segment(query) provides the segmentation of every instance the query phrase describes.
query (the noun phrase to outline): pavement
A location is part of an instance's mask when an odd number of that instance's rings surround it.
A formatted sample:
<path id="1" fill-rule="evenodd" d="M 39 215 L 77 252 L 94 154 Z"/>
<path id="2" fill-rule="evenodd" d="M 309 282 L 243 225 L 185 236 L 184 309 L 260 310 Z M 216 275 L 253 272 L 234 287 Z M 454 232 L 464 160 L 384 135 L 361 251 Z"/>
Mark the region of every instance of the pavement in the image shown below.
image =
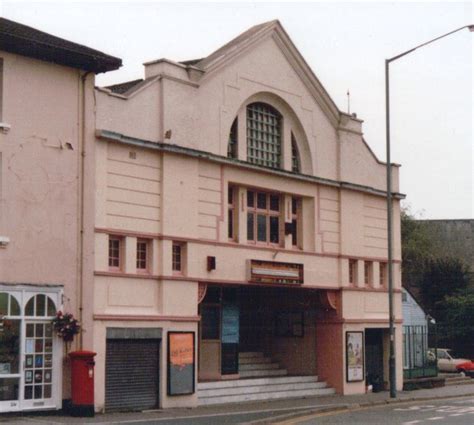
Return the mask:
<path id="1" fill-rule="evenodd" d="M 438 388 L 409 391 L 400 391 L 394 399 L 390 398 L 388 392 L 341 396 L 337 395 L 280 400 L 274 400 L 263 402 L 251 402 L 202 407 L 158 410 L 137 412 L 96 414 L 95 418 L 73 418 L 58 412 L 24 413 L 12 415 L 6 414 L 0 415 L 0 422 L 16 425 L 51 424 L 93 424 L 100 425 L 125 424 L 144 425 L 149 424 L 170 425 L 251 424 L 255 425 L 274 424 L 287 421 L 298 417 L 322 413 L 341 412 L 394 404 L 418 401 L 423 402 L 433 400 L 445 400 L 470 396 L 474 397 L 474 380 L 472 384 L 454 385 Z"/>

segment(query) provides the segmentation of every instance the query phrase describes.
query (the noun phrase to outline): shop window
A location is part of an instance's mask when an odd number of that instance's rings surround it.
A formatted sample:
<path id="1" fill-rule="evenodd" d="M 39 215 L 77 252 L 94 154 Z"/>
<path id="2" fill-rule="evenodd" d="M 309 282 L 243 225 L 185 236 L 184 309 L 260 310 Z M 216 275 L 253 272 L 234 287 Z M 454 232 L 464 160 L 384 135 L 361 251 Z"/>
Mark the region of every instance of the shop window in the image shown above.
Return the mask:
<path id="1" fill-rule="evenodd" d="M 18 302 L 15 297 L 10 294 L 1 292 L 0 295 L 0 317 L 7 316 L 20 316 L 20 306 Z"/>
<path id="2" fill-rule="evenodd" d="M 282 120 L 281 115 L 278 111 L 269 105 L 264 103 L 253 103 L 247 106 L 247 160 L 252 163 L 272 168 L 281 168 L 281 143 L 282 139 L 281 132 L 281 124 Z"/>
<path id="3" fill-rule="evenodd" d="M 39 294 L 30 298 L 25 307 L 25 316 L 40 317 L 51 317 L 55 316 L 56 312 L 56 308 L 53 300 L 49 297 L 43 294 Z"/>
<path id="4" fill-rule="evenodd" d="M 373 263 L 370 261 L 365 261 L 364 264 L 364 281 L 365 285 L 372 285 L 373 281 L 372 280 L 372 275 Z"/>
<path id="5" fill-rule="evenodd" d="M 298 173 L 302 172 L 301 171 L 300 158 L 298 149 L 295 137 L 294 136 L 292 132 L 291 137 L 291 142 L 292 162 L 292 171 Z"/>
<path id="6" fill-rule="evenodd" d="M 230 130 L 228 143 L 228 147 L 227 156 L 230 158 L 237 159 L 238 155 L 237 149 L 238 147 L 238 119 L 236 118 L 233 123 Z"/>
<path id="7" fill-rule="evenodd" d="M 358 275 L 357 267 L 358 261 L 354 259 L 349 259 L 349 283 L 352 285 L 356 285 L 357 283 L 357 273 Z"/>
<path id="8" fill-rule="evenodd" d="M 172 267 L 173 273 L 178 274 L 182 274 L 184 271 L 184 245 L 180 243 L 176 242 L 173 242 L 172 249 Z"/>
<path id="9" fill-rule="evenodd" d="M 229 240 L 235 240 L 235 217 L 236 213 L 235 204 L 236 190 L 233 186 L 229 186 L 228 191 L 228 236 Z"/>
<path id="10" fill-rule="evenodd" d="M 137 239 L 136 262 L 136 266 L 137 272 L 145 273 L 149 271 L 150 244 L 150 240 L 144 239 Z"/>
<path id="11" fill-rule="evenodd" d="M 280 208 L 281 200 L 279 194 L 248 190 L 247 193 L 247 240 L 254 243 L 278 245 L 280 242 Z"/>
<path id="12" fill-rule="evenodd" d="M 109 235 L 109 252 L 108 261 L 109 269 L 114 270 L 121 270 L 122 266 L 122 262 L 123 238 L 116 236 Z"/>

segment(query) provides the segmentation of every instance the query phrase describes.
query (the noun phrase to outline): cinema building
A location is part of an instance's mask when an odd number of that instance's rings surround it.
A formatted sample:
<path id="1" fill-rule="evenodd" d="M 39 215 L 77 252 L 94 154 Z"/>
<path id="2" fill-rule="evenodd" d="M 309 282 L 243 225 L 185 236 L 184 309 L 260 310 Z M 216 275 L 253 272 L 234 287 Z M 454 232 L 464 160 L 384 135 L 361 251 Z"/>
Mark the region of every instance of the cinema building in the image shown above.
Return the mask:
<path id="1" fill-rule="evenodd" d="M 388 318 L 385 165 L 377 159 L 363 138 L 360 118 L 340 112 L 277 20 L 253 27 L 203 59 L 179 62 L 163 59 L 145 63 L 144 79 L 97 89 L 96 166 L 94 308 L 94 351 L 98 352 L 96 371 L 96 408 L 110 410 L 133 404 L 142 408 L 186 406 L 336 392 L 342 394 L 364 393 L 368 380 L 388 384 Z M 398 387 L 402 385 L 399 200 L 402 196 L 396 192 L 393 206 L 395 217 L 395 301 Z M 398 189 L 398 166 L 392 166 L 395 193 Z"/>
<path id="2" fill-rule="evenodd" d="M 27 401 L 25 372 L 21 361 L 9 366 L 0 365 L 0 411 L 60 407 L 61 400 L 69 398 L 68 362 L 62 341 L 44 330 L 60 308 L 81 317 L 83 331 L 67 349 L 95 351 L 95 407 L 97 411 L 180 407 L 290 397 L 364 393 L 368 384 L 388 385 L 388 317 L 385 164 L 377 159 L 363 138 L 361 119 L 340 111 L 277 20 L 251 28 L 205 58 L 181 62 L 161 59 L 144 64 L 144 78 L 94 90 L 93 73 L 119 68 L 121 60 L 89 50 L 81 53 L 97 58 L 88 74 L 76 63 L 55 65 L 35 59 L 10 60 L 10 52 L 3 55 L 4 86 L 19 85 L 19 69 L 39 78 L 26 80 L 37 90 L 28 92 L 40 113 L 10 109 L 12 89 L 4 90 L 4 120 L 10 119 L 11 129 L 0 134 L 1 236 L 9 236 L 9 245 L 0 250 L 0 291 L 8 306 L 0 305 L 2 318 L 20 320 L 18 359 L 26 355 L 28 331 L 36 338 L 51 339 L 55 351 L 53 401 L 39 405 L 48 394 L 43 374 Z M 397 386 L 402 387 L 402 323 L 400 269 L 400 216 L 397 166 L 393 164 L 395 242 L 394 251 Z M 56 105 L 39 101 L 47 88 Z M 20 118 L 27 114 L 36 127 L 33 132 Z M 14 394 L 19 400 L 16 408 L 10 407 Z M 36 346 L 45 351 L 46 340 Z M 30 321 L 43 326 L 27 327 Z M 18 182 L 18 175 L 31 176 Z M 33 308 L 26 306 L 36 296 Z"/>

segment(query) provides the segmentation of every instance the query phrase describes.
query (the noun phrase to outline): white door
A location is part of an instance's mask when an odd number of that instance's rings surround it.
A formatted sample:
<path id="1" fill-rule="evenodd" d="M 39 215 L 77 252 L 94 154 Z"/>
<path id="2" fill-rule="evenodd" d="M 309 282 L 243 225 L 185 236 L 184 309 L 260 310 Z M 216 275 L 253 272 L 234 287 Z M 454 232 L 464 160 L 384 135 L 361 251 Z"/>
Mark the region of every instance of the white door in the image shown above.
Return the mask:
<path id="1" fill-rule="evenodd" d="M 55 402 L 53 396 L 53 386 L 54 382 L 53 377 L 53 331 L 51 321 L 25 321 L 25 328 L 24 353 L 22 363 L 24 374 L 22 408 L 55 407 Z"/>

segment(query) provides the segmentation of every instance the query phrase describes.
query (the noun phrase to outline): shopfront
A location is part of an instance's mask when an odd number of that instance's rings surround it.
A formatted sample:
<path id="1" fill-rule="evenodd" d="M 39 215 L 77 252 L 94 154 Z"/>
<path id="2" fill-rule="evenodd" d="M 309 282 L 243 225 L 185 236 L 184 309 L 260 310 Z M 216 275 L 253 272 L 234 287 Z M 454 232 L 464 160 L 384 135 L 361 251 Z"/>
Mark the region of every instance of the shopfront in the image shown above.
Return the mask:
<path id="1" fill-rule="evenodd" d="M 61 302 L 61 287 L 40 287 L 24 285 L 0 285 L 0 412 L 19 411 L 33 409 L 59 409 L 61 405 L 61 386 L 62 342 L 53 332 L 52 321 Z"/>

